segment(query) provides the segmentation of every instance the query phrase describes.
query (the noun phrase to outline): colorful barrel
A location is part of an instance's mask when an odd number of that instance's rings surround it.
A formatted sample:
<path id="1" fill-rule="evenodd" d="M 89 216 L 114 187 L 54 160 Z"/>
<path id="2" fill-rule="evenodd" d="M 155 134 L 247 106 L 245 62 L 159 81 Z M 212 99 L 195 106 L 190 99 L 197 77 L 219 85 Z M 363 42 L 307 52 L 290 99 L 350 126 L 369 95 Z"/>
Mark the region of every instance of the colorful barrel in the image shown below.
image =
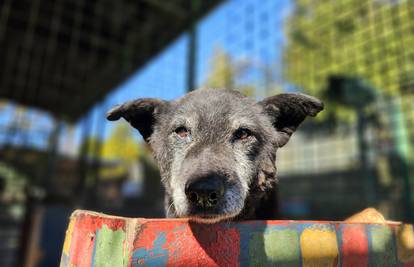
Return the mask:
<path id="1" fill-rule="evenodd" d="M 122 266 L 243 266 L 341 266 L 347 267 L 372 266 L 393 266 L 414 267 L 414 239 L 413 226 L 395 223 L 381 224 L 362 224 L 338 222 L 302 221 L 249 221 L 233 223 L 227 222 L 209 225 L 190 222 L 184 219 L 149 219 L 116 217 L 92 212 L 78 210 L 72 214 L 66 235 L 60 267 L 84 266 L 107 267 Z"/>

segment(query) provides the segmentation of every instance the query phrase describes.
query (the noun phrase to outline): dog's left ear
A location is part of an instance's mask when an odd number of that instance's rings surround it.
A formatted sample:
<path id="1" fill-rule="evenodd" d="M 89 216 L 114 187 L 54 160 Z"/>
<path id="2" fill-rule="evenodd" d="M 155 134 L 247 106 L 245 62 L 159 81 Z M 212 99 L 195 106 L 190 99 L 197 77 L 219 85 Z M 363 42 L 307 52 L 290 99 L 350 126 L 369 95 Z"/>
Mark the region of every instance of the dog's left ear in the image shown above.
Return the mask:
<path id="1" fill-rule="evenodd" d="M 318 99 L 314 97 L 298 93 L 285 93 L 266 98 L 262 101 L 258 103 L 263 106 L 265 112 L 271 119 L 273 125 L 280 134 L 278 142 L 278 146 L 281 147 L 285 145 L 289 141 L 290 137 L 297 128 L 304 120 L 307 116 L 316 116 L 323 108 L 323 103 Z"/>
<path id="2" fill-rule="evenodd" d="M 145 141 L 148 141 L 148 138 L 152 135 L 153 131 L 153 126 L 156 121 L 158 115 L 163 107 L 167 106 L 168 102 L 159 99 L 153 98 L 143 98 L 124 103 L 124 104 L 113 107 L 107 114 L 107 119 L 111 121 L 115 121 L 123 117 L 127 121 L 135 128 L 139 130 Z"/>

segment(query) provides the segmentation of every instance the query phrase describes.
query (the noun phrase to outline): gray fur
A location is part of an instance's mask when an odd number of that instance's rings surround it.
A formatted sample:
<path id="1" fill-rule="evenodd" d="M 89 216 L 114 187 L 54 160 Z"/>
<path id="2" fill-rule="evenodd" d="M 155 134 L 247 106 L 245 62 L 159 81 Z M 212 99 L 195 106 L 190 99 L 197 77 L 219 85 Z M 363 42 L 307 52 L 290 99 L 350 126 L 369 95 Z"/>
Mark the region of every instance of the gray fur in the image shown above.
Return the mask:
<path id="1" fill-rule="evenodd" d="M 159 165 L 163 183 L 166 191 L 165 200 L 166 216 L 171 218 L 180 217 L 188 217 L 196 221 L 211 223 L 227 219 L 256 219 L 255 213 L 261 202 L 274 188 L 276 181 L 276 168 L 275 164 L 277 148 L 283 146 L 306 116 L 314 116 L 324 108 L 322 102 L 315 98 L 301 94 L 282 94 L 267 98 L 259 103 L 235 91 L 210 89 L 200 89 L 190 93 L 179 99 L 169 102 L 156 99 L 138 99 L 114 108 L 108 113 L 108 120 L 116 120 L 123 117 L 142 133 L 153 149 L 155 158 Z M 188 201 L 184 191 L 185 184 L 192 178 L 216 172 L 225 178 L 226 189 L 223 198 L 212 213 L 207 217 L 191 214 Z M 241 128 L 248 129 L 254 134 L 246 140 L 235 140 L 234 133 Z M 192 134 L 185 138 L 179 137 L 174 130 L 183 126 Z"/>

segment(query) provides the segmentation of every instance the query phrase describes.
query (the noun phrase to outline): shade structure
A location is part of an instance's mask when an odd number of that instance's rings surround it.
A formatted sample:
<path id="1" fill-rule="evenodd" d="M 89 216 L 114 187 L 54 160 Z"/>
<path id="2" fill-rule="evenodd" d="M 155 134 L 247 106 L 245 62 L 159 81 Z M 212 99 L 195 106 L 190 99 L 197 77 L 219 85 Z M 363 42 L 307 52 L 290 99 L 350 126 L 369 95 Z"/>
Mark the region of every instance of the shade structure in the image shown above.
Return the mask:
<path id="1" fill-rule="evenodd" d="M 102 100 L 118 85 L 160 53 L 177 38 L 187 32 L 191 26 L 221 2 L 217 0 L 205 1 L 191 1 L 177 0 L 165 1 L 151 0 L 135 1 L 121 0 L 117 1 L 95 0 L 86 0 L 18 1 L 6 0 L 0 2 L 0 60 L 1 64 L 0 83 L 0 99 L 4 99 L 27 106 L 50 112 L 54 116 L 71 121 L 76 121 Z"/>

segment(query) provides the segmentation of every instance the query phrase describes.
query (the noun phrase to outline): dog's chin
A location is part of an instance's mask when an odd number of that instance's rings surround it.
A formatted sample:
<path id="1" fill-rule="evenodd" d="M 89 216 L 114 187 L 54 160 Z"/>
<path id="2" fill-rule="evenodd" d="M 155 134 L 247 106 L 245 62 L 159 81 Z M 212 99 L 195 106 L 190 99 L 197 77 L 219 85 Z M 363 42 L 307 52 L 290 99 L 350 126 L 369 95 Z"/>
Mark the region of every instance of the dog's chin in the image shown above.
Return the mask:
<path id="1" fill-rule="evenodd" d="M 193 222 L 205 224 L 213 224 L 225 221 L 228 221 L 232 219 L 238 215 L 239 214 L 223 214 L 219 215 L 215 215 L 201 216 L 191 215 L 187 216 L 188 219 Z"/>

